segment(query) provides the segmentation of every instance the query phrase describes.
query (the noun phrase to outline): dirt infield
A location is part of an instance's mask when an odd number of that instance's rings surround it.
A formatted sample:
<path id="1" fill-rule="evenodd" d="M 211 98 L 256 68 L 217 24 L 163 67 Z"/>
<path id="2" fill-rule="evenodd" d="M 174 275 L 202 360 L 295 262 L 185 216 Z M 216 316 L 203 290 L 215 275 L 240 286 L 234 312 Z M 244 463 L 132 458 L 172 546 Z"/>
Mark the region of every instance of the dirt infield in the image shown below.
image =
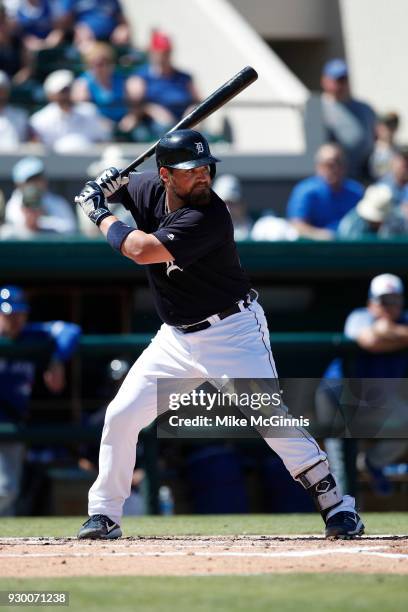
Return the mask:
<path id="1" fill-rule="evenodd" d="M 387 535 L 377 536 L 367 536 L 351 541 L 332 541 L 316 536 L 245 536 L 233 537 L 221 536 L 201 537 L 156 537 L 124 538 L 113 542 L 81 541 L 71 538 L 0 538 L 0 575 L 4 577 L 71 576 L 94 575 L 98 576 L 129 575 L 178 575 L 256 574 L 280 572 L 345 572 L 401 574 L 408 574 L 408 537 Z"/>

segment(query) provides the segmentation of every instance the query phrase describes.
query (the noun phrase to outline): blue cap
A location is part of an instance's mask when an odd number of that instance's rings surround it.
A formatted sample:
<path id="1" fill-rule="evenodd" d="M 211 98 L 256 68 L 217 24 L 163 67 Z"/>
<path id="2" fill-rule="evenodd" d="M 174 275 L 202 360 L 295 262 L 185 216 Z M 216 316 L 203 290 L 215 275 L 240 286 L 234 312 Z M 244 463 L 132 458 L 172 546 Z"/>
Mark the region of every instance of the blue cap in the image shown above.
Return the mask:
<path id="1" fill-rule="evenodd" d="M 44 165 L 42 160 L 38 158 L 34 157 L 26 157 L 18 161 L 13 168 L 12 174 L 13 180 L 16 184 L 25 182 L 33 177 L 44 173 Z"/>
<path id="2" fill-rule="evenodd" d="M 346 62 L 343 59 L 338 58 L 328 61 L 324 66 L 323 71 L 323 75 L 332 79 L 337 80 L 348 76 L 348 70 Z"/>
<path id="3" fill-rule="evenodd" d="M 0 289 L 0 313 L 7 315 L 15 313 L 28 312 L 29 310 L 29 305 L 26 298 L 24 291 L 20 287 L 14 286 L 5 286 Z"/>

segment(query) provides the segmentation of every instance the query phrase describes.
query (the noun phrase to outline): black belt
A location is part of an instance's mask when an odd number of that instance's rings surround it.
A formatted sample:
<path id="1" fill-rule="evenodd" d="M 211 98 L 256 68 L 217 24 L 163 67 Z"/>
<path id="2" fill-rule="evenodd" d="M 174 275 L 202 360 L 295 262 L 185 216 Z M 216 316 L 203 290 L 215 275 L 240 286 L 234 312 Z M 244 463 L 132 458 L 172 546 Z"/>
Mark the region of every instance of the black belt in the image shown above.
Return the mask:
<path id="1" fill-rule="evenodd" d="M 258 298 L 257 292 L 252 288 L 247 295 L 241 300 L 240 300 L 231 307 L 223 311 L 212 316 L 205 320 L 194 324 L 176 327 L 177 330 L 185 334 L 204 330 L 212 326 L 214 323 L 224 319 L 232 315 L 240 312 L 244 309 L 248 308 L 251 303 Z"/>

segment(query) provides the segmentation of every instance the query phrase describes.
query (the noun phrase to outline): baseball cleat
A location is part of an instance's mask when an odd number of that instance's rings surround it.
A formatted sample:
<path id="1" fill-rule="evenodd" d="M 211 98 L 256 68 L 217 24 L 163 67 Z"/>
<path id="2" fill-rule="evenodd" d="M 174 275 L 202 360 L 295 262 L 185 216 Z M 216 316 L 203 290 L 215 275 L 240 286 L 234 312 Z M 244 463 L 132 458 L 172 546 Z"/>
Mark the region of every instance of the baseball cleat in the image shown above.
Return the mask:
<path id="1" fill-rule="evenodd" d="M 97 514 L 90 517 L 82 526 L 77 535 L 78 539 L 115 539 L 122 536 L 122 532 L 120 526 L 108 517 L 104 515 Z"/>
<path id="2" fill-rule="evenodd" d="M 328 519 L 327 518 L 325 533 L 326 538 L 333 539 L 351 539 L 360 536 L 364 533 L 364 525 L 358 514 L 354 512 L 340 511 Z"/>

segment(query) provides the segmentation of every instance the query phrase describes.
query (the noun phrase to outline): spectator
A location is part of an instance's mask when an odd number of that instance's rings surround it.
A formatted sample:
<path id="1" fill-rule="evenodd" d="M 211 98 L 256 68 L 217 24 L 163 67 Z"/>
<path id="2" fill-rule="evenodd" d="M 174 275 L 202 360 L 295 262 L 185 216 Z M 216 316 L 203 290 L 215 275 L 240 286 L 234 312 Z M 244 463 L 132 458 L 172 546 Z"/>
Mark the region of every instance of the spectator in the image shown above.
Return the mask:
<path id="1" fill-rule="evenodd" d="M 295 186 L 290 196 L 287 207 L 287 216 L 301 237 L 324 240 L 329 240 L 334 238 L 340 220 L 356 205 L 363 195 L 363 186 L 352 179 L 345 178 L 346 169 L 344 156 L 340 146 L 333 144 L 326 144 L 320 147 L 316 155 L 316 174 L 312 177 L 303 180 Z"/>
<path id="2" fill-rule="evenodd" d="M 74 42 L 81 52 L 87 51 L 89 47 L 95 40 L 108 41 L 114 45 L 128 45 L 130 41 L 130 29 L 127 21 L 122 11 L 120 4 L 118 0 L 60 0 L 62 12 L 61 22 L 64 28 L 72 28 L 74 31 Z"/>
<path id="3" fill-rule="evenodd" d="M 375 147 L 370 159 L 370 167 L 371 175 L 378 180 L 391 171 L 391 164 L 392 158 L 397 149 L 395 142 L 395 138 L 399 125 L 399 115 L 393 111 L 380 116 L 377 120 L 376 129 L 376 138 Z"/>
<path id="4" fill-rule="evenodd" d="M 293 227 L 291 223 L 285 219 L 276 216 L 272 210 L 266 210 L 254 224 L 250 236 L 251 239 L 255 241 L 290 241 L 297 240 L 299 237 L 297 230 Z"/>
<path id="5" fill-rule="evenodd" d="M 136 106 L 134 118 L 134 126 L 143 117 L 147 117 L 151 124 L 152 133 L 158 137 L 174 126 L 191 107 L 199 101 L 199 97 L 191 75 L 175 68 L 172 63 L 172 44 L 168 36 L 158 31 L 154 31 L 151 38 L 149 49 L 149 60 L 147 64 L 136 72 L 136 76 L 129 82 L 129 92 L 132 101 L 142 106 Z"/>
<path id="6" fill-rule="evenodd" d="M 73 73 L 68 70 L 57 70 L 49 75 L 44 82 L 44 90 L 49 101 L 48 105 L 32 115 L 30 122 L 34 136 L 46 146 L 59 152 L 65 152 L 84 149 L 92 143 L 105 141 L 109 139 L 111 131 L 107 121 L 98 113 L 96 106 L 88 102 L 73 104 L 71 94 L 71 89 L 74 79 Z"/>
<path id="7" fill-rule="evenodd" d="M 236 176 L 227 174 L 219 177 L 215 180 L 213 187 L 213 191 L 226 203 L 231 215 L 234 227 L 234 240 L 244 240 L 249 238 L 252 225 L 252 220 L 247 211 L 247 207 L 242 195 L 241 181 Z"/>
<path id="8" fill-rule="evenodd" d="M 373 185 L 367 188 L 363 198 L 342 220 L 339 225 L 337 234 L 339 238 L 356 239 L 368 236 L 376 236 L 379 238 L 390 238 L 396 236 L 408 235 L 408 223 L 406 219 L 397 208 L 393 204 L 392 193 L 388 186 L 384 185 Z"/>
<path id="9" fill-rule="evenodd" d="M 12 23 L 7 14 L 4 4 L 0 1 L 0 67 L 11 79 L 20 69 L 22 64 L 21 61 L 21 44 L 19 38 L 16 33 Z"/>
<path id="10" fill-rule="evenodd" d="M 48 356 L 43 375 L 45 385 L 51 393 L 59 394 L 65 386 L 65 371 L 64 362 L 70 358 L 76 347 L 80 332 L 80 328 L 74 324 L 57 321 L 42 323 L 28 323 L 29 305 L 23 291 L 19 287 L 8 286 L 0 288 L 0 337 L 8 339 L 15 344 L 22 345 L 27 342 L 36 341 L 43 344 Z M 39 363 L 31 357 L 14 357 L 2 358 L 0 374 L 0 421 L 20 425 L 27 421 L 30 398 Z M 14 504 L 19 492 L 25 449 L 21 442 L 0 442 L 0 516 L 14 515 Z"/>
<path id="11" fill-rule="evenodd" d="M 64 31 L 56 26 L 55 13 L 54 7 L 55 3 L 51 0 L 19 0 L 14 17 L 18 33 L 25 49 L 34 52 L 47 48 L 52 48 L 62 43 L 64 36 Z"/>
<path id="12" fill-rule="evenodd" d="M 357 412 L 353 414 L 351 422 L 355 427 L 359 419 L 365 431 L 373 427 L 377 436 L 388 420 L 393 421 L 399 428 L 402 434 L 407 427 L 408 419 L 406 400 L 401 398 L 398 392 L 398 384 L 391 381 L 405 378 L 408 365 L 408 312 L 403 310 L 404 304 L 404 287 L 400 278 L 392 274 L 382 274 L 371 280 L 367 307 L 353 310 L 346 320 L 344 333 L 349 338 L 356 341 L 363 350 L 357 358 L 353 370 L 347 374 L 360 380 L 365 392 L 364 399 L 356 396 L 356 408 Z M 393 439 L 379 439 L 366 454 L 365 465 L 371 476 L 374 489 L 378 494 L 384 495 L 390 493 L 390 485 L 384 474 L 383 469 L 404 454 L 408 448 L 408 440 Z M 343 365 L 337 360 L 331 364 L 326 374 L 327 380 L 343 377 Z M 331 409 L 330 401 L 323 401 L 320 406 L 321 417 L 326 418 Z M 377 387 L 370 389 L 368 379 L 374 379 Z M 354 428 L 355 437 L 360 438 L 364 436 Z M 363 412 L 368 401 L 370 413 Z M 343 396 L 349 396 L 349 402 L 352 396 L 345 391 Z M 378 389 L 382 389 L 382 397 L 378 395 Z M 339 389 L 338 381 L 334 385 Z"/>
<path id="13" fill-rule="evenodd" d="M 44 49 L 53 49 L 63 42 L 65 35 L 64 30 L 57 24 L 56 15 L 56 4 L 54 0 L 18 0 L 11 12 L 13 25 L 20 42 L 22 50 L 22 67 L 14 79 L 15 83 L 20 84 L 25 82 L 33 76 L 38 52 Z"/>
<path id="14" fill-rule="evenodd" d="M 396 205 L 408 202 L 408 146 L 404 146 L 397 149 L 392 157 L 391 162 L 390 172 L 384 176 L 382 178 L 378 183 L 387 185 L 391 189 L 393 196 L 393 200 Z"/>
<path id="15" fill-rule="evenodd" d="M 44 214 L 44 209 L 42 204 L 43 196 L 43 191 L 36 186 L 28 184 L 22 190 L 22 203 L 21 210 L 23 218 L 23 223 L 19 225 L 5 224 L 0 229 L 0 235 L 1 239 L 29 239 L 46 234 L 53 233 L 53 230 L 48 230 L 40 228 L 40 222 L 41 218 Z"/>
<path id="16" fill-rule="evenodd" d="M 18 148 L 20 144 L 28 139 L 29 130 L 28 129 L 28 117 L 25 111 L 8 104 L 10 92 L 10 81 L 8 76 L 4 71 L 0 71 L 0 150 L 10 150 Z"/>
<path id="17" fill-rule="evenodd" d="M 7 223 L 18 227 L 24 224 L 24 215 L 22 209 L 23 201 L 23 188 L 28 185 L 33 185 L 39 188 L 42 193 L 42 207 L 44 212 L 38 221 L 38 226 L 43 230 L 54 231 L 60 233 L 76 233 L 76 217 L 71 207 L 67 201 L 61 197 L 49 191 L 47 187 L 44 164 L 39 158 L 33 157 L 27 157 L 22 159 L 14 166 L 12 175 L 16 187 L 6 205 L 6 210 L 5 219 Z"/>
<path id="18" fill-rule="evenodd" d="M 333 59 L 325 64 L 321 78 L 322 94 L 322 103 L 323 117 L 329 140 L 339 144 L 345 152 L 347 163 L 347 170 L 350 177 L 360 180 L 368 178 L 368 161 L 374 147 L 374 143 L 376 116 L 374 110 L 367 104 L 352 97 L 350 93 L 348 74 L 348 67 L 343 59 Z"/>
<path id="19" fill-rule="evenodd" d="M 92 45 L 83 56 L 87 66 L 87 71 L 78 78 L 73 87 L 73 101 L 78 102 L 91 101 L 97 106 L 101 114 L 112 121 L 116 123 L 122 120 L 125 116 L 127 112 L 127 107 L 128 87 L 126 79 L 121 72 L 115 69 L 115 54 L 111 46 L 105 43 L 97 42 Z"/>

